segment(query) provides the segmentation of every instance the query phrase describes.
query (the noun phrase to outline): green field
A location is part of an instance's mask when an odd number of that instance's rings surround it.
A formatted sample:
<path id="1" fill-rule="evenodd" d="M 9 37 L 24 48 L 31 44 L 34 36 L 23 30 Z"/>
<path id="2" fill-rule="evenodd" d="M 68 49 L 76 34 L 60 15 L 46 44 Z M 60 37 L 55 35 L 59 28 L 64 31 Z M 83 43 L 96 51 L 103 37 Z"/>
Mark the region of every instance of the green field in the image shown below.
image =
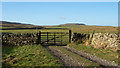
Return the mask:
<path id="1" fill-rule="evenodd" d="M 38 29 L 24 30 L 4 30 L 1 32 L 6 32 L 19 33 L 30 33 L 34 32 L 32 33 L 40 31 L 51 32 L 67 32 L 69 29 L 73 31 L 71 32 L 84 33 L 92 33 L 95 29 L 95 33 L 100 33 L 98 32 L 105 33 L 118 33 L 118 27 L 106 26 L 94 26 L 80 25 L 65 25 L 67 26 L 61 25 L 63 26 L 50 26 L 45 28 L 68 28 L 66 30 L 62 29 L 64 30 L 58 29 Z M 10 28 L 10 27 L 9 26 L 9 28 Z"/>
<path id="2" fill-rule="evenodd" d="M 16 46 L 3 46 L 2 49 L 2 54 L 3 52 L 2 57 L 3 55 L 2 59 L 3 67 L 6 66 L 60 66 L 64 65 L 59 61 L 59 59 L 55 57 L 44 47 L 40 45 L 24 45 L 26 46 L 22 46 L 16 47 L 18 46 L 14 47 Z"/>
<path id="3" fill-rule="evenodd" d="M 39 31 L 44 32 L 68 32 L 68 30 L 54 30 L 42 29 L 36 30 L 38 29 L 30 29 L 32 30 L 28 29 L 30 30 L 2 30 L 2 32 L 8 32 L 17 34 L 22 33 L 35 33 Z"/>
<path id="4" fill-rule="evenodd" d="M 100 32 L 103 33 L 118 33 L 118 27 L 106 26 L 95 26 L 81 25 L 64 25 L 60 26 L 52 26 L 48 28 L 68 28 L 72 30 L 72 32 L 83 33 L 91 33 L 95 30 L 96 33 Z"/>
<path id="5" fill-rule="evenodd" d="M 0 27 L 3 28 L 16 28 L 14 27 Z"/>

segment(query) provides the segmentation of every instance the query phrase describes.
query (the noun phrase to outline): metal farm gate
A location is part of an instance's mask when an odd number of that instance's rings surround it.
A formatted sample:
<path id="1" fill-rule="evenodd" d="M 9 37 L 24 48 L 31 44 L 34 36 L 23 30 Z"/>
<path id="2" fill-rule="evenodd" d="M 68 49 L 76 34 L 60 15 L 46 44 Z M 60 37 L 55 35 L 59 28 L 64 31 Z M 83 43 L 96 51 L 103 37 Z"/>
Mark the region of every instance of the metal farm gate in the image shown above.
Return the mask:
<path id="1" fill-rule="evenodd" d="M 37 43 L 39 44 L 52 45 L 64 45 L 71 42 L 71 30 L 68 31 L 70 32 L 43 32 L 39 31 L 38 34 L 38 39 Z"/>

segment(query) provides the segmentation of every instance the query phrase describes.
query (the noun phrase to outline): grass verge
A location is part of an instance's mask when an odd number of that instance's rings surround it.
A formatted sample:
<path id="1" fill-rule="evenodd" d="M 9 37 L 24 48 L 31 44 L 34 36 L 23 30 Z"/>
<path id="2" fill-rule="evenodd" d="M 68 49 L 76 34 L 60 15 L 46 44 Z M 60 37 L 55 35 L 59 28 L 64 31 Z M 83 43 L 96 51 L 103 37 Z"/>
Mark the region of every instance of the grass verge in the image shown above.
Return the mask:
<path id="1" fill-rule="evenodd" d="M 14 47 L 16 46 L 12 47 L 14 46 L 3 46 L 2 51 L 3 52 L 2 59 L 3 67 L 6 66 L 61 66 L 63 65 L 58 58 L 54 57 L 47 49 L 40 45 L 28 45 L 24 46 Z"/>

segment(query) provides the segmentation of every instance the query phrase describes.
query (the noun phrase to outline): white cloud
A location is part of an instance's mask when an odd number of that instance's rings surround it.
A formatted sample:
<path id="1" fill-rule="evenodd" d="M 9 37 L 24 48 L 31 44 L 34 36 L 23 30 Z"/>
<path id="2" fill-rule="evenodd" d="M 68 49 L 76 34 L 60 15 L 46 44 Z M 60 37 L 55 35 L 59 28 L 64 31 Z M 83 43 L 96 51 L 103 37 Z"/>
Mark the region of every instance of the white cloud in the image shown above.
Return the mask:
<path id="1" fill-rule="evenodd" d="M 68 19 L 66 17 L 62 16 L 59 18 L 64 19 Z"/>

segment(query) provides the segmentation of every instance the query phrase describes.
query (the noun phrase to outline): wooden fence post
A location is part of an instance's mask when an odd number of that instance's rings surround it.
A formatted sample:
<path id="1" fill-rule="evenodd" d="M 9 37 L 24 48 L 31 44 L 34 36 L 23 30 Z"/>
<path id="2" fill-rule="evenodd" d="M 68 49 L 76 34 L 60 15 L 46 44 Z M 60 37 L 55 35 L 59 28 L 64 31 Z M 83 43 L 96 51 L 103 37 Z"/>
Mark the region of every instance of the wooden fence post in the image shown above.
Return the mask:
<path id="1" fill-rule="evenodd" d="M 62 31 L 61 33 L 61 45 L 62 43 Z"/>
<path id="2" fill-rule="evenodd" d="M 71 43 L 71 33 L 72 33 L 70 29 L 69 31 L 69 43 Z"/>
<path id="3" fill-rule="evenodd" d="M 38 44 L 41 44 L 41 31 L 39 31 L 38 34 Z"/>
<path id="4" fill-rule="evenodd" d="M 95 30 L 94 30 L 92 34 L 92 37 L 90 39 L 89 44 L 91 44 L 92 40 Z"/>
<path id="5" fill-rule="evenodd" d="M 47 45 L 48 43 L 48 31 L 47 33 Z"/>
<path id="6" fill-rule="evenodd" d="M 55 33 L 54 31 L 54 44 L 56 44 Z"/>

